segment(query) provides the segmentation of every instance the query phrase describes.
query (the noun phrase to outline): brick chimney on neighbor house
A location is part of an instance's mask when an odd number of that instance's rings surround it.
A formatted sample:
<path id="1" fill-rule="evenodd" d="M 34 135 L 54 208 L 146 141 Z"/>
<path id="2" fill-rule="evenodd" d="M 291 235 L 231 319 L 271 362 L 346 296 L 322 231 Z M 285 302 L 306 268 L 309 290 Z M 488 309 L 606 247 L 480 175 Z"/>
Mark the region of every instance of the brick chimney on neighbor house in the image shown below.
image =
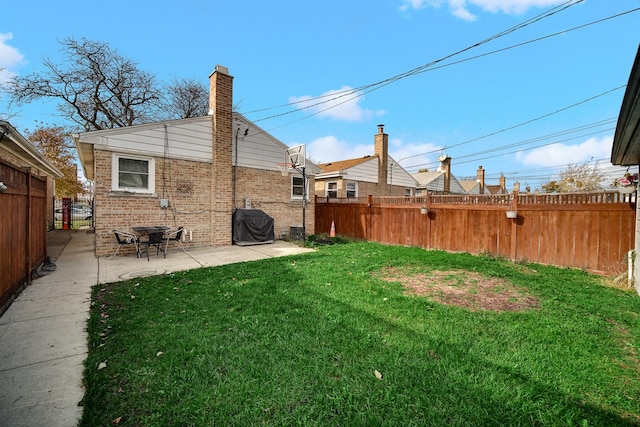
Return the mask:
<path id="1" fill-rule="evenodd" d="M 212 172 L 210 193 L 211 197 L 212 224 L 211 239 L 213 245 L 232 245 L 233 177 L 233 167 L 232 163 L 233 143 L 232 117 L 233 79 L 226 67 L 217 64 L 214 71 L 209 77 L 210 85 L 209 106 L 212 117 Z"/>
<path id="2" fill-rule="evenodd" d="M 501 189 L 505 194 L 507 193 L 506 184 L 506 180 L 504 174 L 501 173 L 499 180 L 499 185 Z"/>
<path id="3" fill-rule="evenodd" d="M 451 170 L 451 157 L 444 155 L 438 158 L 441 163 L 440 169 L 444 173 L 443 194 L 450 194 Z"/>
<path id="4" fill-rule="evenodd" d="M 477 180 L 479 187 L 479 194 L 484 194 L 485 186 L 485 171 L 481 165 L 478 167 L 477 174 Z"/>
<path id="5" fill-rule="evenodd" d="M 378 180 L 377 191 L 379 196 L 389 195 L 389 189 L 387 185 L 388 167 L 388 135 L 384 133 L 384 124 L 378 124 L 378 132 L 374 137 L 374 153 L 378 158 Z"/>

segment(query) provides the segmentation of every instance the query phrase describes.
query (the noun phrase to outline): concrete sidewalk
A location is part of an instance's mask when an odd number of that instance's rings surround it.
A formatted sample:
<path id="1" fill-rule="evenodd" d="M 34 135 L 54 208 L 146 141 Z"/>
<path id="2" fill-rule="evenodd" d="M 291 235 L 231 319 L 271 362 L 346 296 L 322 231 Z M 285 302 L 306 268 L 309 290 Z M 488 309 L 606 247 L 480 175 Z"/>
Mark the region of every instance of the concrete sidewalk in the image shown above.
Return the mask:
<path id="1" fill-rule="evenodd" d="M 266 245 L 198 248 L 188 249 L 186 253 L 171 245 L 166 259 L 161 255 L 138 259 L 134 255 L 98 258 L 94 257 L 94 234 L 84 230 L 53 230 L 48 235 L 48 254 L 56 264 L 55 271 L 37 279 L 20 294 L 0 319 L 0 427 L 76 426 L 83 409 L 78 405 L 84 393 L 82 383 L 83 363 L 87 354 L 86 322 L 89 315 L 91 287 L 100 284 L 181 270 L 296 254 L 311 251 L 290 243 L 281 241 Z"/>

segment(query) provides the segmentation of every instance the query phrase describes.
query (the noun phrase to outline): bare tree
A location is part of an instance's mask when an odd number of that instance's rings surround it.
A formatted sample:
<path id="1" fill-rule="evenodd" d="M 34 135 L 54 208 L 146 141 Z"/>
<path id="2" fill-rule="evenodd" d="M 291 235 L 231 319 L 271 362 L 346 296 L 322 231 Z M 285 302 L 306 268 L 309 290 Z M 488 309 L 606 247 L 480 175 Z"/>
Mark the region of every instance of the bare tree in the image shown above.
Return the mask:
<path id="1" fill-rule="evenodd" d="M 165 108 L 169 118 L 187 118 L 204 116 L 208 114 L 209 100 L 209 94 L 208 87 L 194 78 L 183 78 L 174 80 L 165 87 Z"/>
<path id="2" fill-rule="evenodd" d="M 106 43 L 85 39 L 67 38 L 61 41 L 66 58 L 62 65 L 57 65 L 47 58 L 43 62 L 45 70 L 23 77 L 15 76 L 7 83 L 7 91 L 12 102 L 21 105 L 45 98 L 61 101 L 57 108 L 63 117 L 78 124 L 85 130 L 94 130 L 121 127 L 152 121 L 158 115 L 162 92 L 155 82 L 155 76 L 138 68 L 137 64 L 123 57 Z"/>

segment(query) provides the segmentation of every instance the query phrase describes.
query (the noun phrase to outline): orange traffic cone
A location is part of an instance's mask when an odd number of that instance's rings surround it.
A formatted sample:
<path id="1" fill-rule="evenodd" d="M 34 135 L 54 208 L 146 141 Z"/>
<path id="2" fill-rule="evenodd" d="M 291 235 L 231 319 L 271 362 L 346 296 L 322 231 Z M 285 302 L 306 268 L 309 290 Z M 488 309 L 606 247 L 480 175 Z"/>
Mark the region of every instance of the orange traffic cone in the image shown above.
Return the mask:
<path id="1" fill-rule="evenodd" d="M 330 232 L 330 237 L 335 237 L 336 234 L 334 221 L 332 221 Z"/>

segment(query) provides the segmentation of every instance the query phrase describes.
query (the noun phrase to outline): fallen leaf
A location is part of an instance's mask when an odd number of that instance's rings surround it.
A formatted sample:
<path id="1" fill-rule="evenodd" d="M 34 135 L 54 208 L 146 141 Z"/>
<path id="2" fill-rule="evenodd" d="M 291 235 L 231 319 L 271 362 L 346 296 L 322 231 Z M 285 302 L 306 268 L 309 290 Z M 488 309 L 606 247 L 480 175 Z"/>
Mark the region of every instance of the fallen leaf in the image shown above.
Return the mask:
<path id="1" fill-rule="evenodd" d="M 101 362 L 98 366 L 98 368 L 96 369 L 100 370 L 106 368 L 107 365 L 106 362 Z"/>
<path id="2" fill-rule="evenodd" d="M 112 422 L 112 423 L 117 425 L 118 424 L 119 424 L 122 418 L 123 417 L 119 417 L 115 419 Z"/>
<path id="3" fill-rule="evenodd" d="M 378 380 L 382 380 L 382 375 L 379 371 L 375 370 L 374 373 L 376 377 Z"/>
<path id="4" fill-rule="evenodd" d="M 157 357 L 162 355 L 165 354 L 161 351 L 158 351 L 156 355 Z"/>

